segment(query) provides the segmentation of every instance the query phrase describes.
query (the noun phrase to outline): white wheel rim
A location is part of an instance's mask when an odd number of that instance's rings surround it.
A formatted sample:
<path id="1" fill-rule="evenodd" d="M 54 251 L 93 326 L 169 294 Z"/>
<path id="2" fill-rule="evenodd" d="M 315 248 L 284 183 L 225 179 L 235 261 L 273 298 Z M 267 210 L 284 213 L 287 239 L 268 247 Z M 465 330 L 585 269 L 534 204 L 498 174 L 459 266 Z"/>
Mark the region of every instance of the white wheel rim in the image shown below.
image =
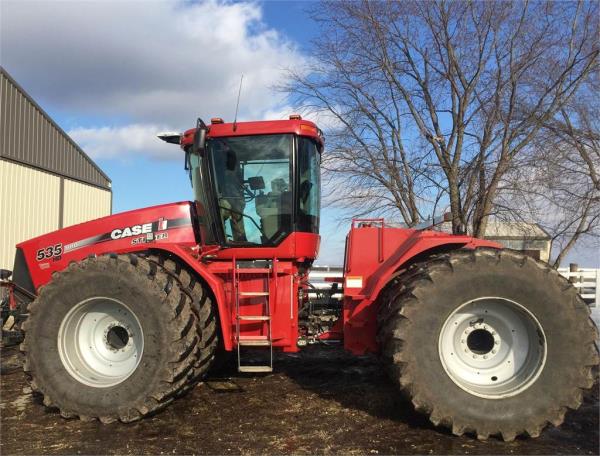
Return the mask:
<path id="1" fill-rule="evenodd" d="M 536 381 L 543 369 L 546 359 L 546 338 L 542 327 L 534 315 L 521 305 L 514 301 L 499 297 L 483 297 L 462 304 L 446 319 L 439 336 L 439 356 L 445 371 L 456 385 L 473 395 L 491 399 L 498 399 L 513 396 L 527 389 Z"/>
<path id="2" fill-rule="evenodd" d="M 136 369 L 142 357 L 144 339 L 142 329 L 137 316 L 121 301 L 106 297 L 93 297 L 80 302 L 71 309 L 61 323 L 58 335 L 58 349 L 61 360 L 68 373 L 79 382 L 92 387 L 103 388 L 114 386 L 126 380 Z"/>

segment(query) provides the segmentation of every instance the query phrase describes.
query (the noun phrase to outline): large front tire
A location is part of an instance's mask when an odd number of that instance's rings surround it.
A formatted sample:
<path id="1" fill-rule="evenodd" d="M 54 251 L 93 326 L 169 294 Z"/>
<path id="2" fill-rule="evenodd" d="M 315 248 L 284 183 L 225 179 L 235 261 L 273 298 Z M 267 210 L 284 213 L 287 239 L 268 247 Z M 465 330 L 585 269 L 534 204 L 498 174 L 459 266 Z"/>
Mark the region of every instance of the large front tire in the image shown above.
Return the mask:
<path id="1" fill-rule="evenodd" d="M 597 331 L 589 316 L 589 310 L 572 286 L 554 270 L 542 263 L 510 250 L 479 249 L 471 251 L 458 251 L 433 257 L 416 265 L 390 282 L 379 298 L 379 338 L 383 358 L 392 377 L 418 410 L 428 415 L 433 423 L 451 428 L 454 434 L 473 433 L 482 440 L 493 434 L 509 441 L 522 434 L 537 436 L 547 424 L 560 425 L 568 408 L 577 409 L 581 403 L 583 390 L 593 385 L 592 368 L 598 364 Z"/>
<path id="2" fill-rule="evenodd" d="M 193 378 L 195 364 L 202 348 L 202 339 L 190 298 L 181 283 L 160 266 L 137 256 L 112 255 L 90 258 L 70 265 L 64 271 L 54 274 L 52 281 L 41 289 L 36 300 L 29 305 L 29 317 L 24 324 L 25 338 L 21 348 L 26 354 L 25 370 L 30 376 L 33 390 L 43 395 L 45 406 L 58 408 L 64 417 L 77 416 L 83 420 L 98 419 L 104 422 L 120 421 L 129 422 L 161 409 L 174 399 Z"/>
<path id="3" fill-rule="evenodd" d="M 198 280 L 197 276 L 174 258 L 153 254 L 147 258 L 172 275 L 181 285 L 184 291 L 190 296 L 192 310 L 196 316 L 200 338 L 200 349 L 193 366 L 190 380 L 182 392 L 186 392 L 196 386 L 197 384 L 217 362 L 217 356 L 219 352 L 220 341 L 216 306 L 206 286 Z"/>

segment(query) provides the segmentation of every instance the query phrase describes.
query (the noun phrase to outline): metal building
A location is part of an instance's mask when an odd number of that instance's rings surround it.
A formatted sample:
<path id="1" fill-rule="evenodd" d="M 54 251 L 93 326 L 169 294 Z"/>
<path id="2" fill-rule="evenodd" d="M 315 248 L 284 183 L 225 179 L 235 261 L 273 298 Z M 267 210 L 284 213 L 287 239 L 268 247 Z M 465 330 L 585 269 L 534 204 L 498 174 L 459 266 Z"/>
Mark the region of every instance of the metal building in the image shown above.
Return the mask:
<path id="1" fill-rule="evenodd" d="M 534 258 L 547 262 L 550 261 L 551 236 L 536 223 L 516 222 L 503 222 L 495 220 L 490 220 L 486 229 L 485 239 L 493 240 L 508 248 L 521 251 Z"/>
<path id="2" fill-rule="evenodd" d="M 535 223 L 502 221 L 492 218 L 487 223 L 484 239 L 492 240 L 507 248 L 521 251 L 534 258 L 547 262 L 550 260 L 551 246 L 551 237 L 539 224 Z M 451 222 L 445 222 L 438 225 L 436 229 L 449 233 L 453 232 Z M 468 235 L 473 234 L 469 228 Z"/>
<path id="3" fill-rule="evenodd" d="M 47 114 L 4 69 L 0 66 L 0 268 L 12 269 L 16 243 L 64 227 L 110 214 L 112 207 L 111 181 L 102 171 L 84 152 Z"/>

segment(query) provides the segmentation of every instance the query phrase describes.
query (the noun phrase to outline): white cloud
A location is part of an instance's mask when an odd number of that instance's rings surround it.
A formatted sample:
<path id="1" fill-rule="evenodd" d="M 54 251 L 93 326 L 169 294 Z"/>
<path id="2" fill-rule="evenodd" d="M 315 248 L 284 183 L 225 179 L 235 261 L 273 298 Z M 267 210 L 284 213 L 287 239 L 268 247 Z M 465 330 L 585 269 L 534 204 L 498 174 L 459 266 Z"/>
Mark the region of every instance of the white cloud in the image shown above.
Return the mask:
<path id="1" fill-rule="evenodd" d="M 80 127 L 72 129 L 67 133 L 93 158 L 117 158 L 121 160 L 126 160 L 142 155 L 152 158 L 161 159 L 177 159 L 182 157 L 182 152 L 178 145 L 165 143 L 157 138 L 156 134 L 167 130 L 161 126 L 142 124 L 133 124 L 120 127 L 104 127 L 92 128 Z"/>
<path id="2" fill-rule="evenodd" d="M 158 158 L 170 155 L 154 135 L 156 126 L 169 130 L 182 131 L 193 126 L 196 116 L 233 118 L 240 76 L 244 74 L 239 120 L 263 118 L 265 112 L 277 110 L 283 103 L 282 97 L 271 89 L 283 81 L 284 69 L 304 65 L 306 59 L 289 40 L 263 23 L 261 5 L 251 2 L 221 2 L 213 0 L 200 3 L 181 1 L 145 2 L 128 1 L 116 2 L 34 2 L 3 0 L 0 22 L 2 64 L 42 105 L 81 121 L 72 128 L 72 134 L 92 156 L 113 157 L 134 151 Z M 142 139 L 140 135 L 152 132 L 151 136 Z"/>

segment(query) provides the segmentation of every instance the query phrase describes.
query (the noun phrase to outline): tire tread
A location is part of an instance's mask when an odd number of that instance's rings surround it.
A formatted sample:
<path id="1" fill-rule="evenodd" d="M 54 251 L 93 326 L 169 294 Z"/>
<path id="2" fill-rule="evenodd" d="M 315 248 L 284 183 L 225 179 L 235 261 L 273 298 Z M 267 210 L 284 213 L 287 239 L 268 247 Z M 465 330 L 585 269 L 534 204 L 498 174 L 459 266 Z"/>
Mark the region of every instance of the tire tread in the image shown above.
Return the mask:
<path id="1" fill-rule="evenodd" d="M 478 248 L 470 250 L 460 250 L 434 255 L 393 276 L 379 296 L 378 329 L 377 337 L 381 348 L 381 359 L 392 380 L 398 383 L 402 393 L 409 398 L 417 411 L 427 414 L 434 425 L 442 425 L 450 429 L 455 436 L 473 432 L 479 439 L 486 439 L 491 435 L 500 435 L 505 441 L 510 441 L 521 435 L 537 436 L 548 423 L 558 426 L 563 422 L 566 410 L 579 408 L 582 401 L 582 392 L 592 386 L 595 379 L 592 371 L 598 364 L 598 350 L 595 344 L 598 332 L 590 316 L 590 311 L 568 280 L 546 264 L 531 258 L 521 253 L 507 249 Z M 426 289 L 435 285 L 436 277 L 452 275 L 457 265 L 473 262 L 482 262 L 491 260 L 498 262 L 511 261 L 521 268 L 528 264 L 533 264 L 560 283 L 565 302 L 568 302 L 573 312 L 587 312 L 588 337 L 586 341 L 587 361 L 581 368 L 577 381 L 572 390 L 562 395 L 564 400 L 552 414 L 532 420 L 525 429 L 499 428 L 487 428 L 481 423 L 465 423 L 461 417 L 445 413 L 434 404 L 428 403 L 424 394 L 430 386 L 419 383 L 411 370 L 418 361 L 413 353 L 408 350 L 404 343 L 410 331 L 415 330 L 410 317 L 421 310 L 422 304 L 419 295 Z"/>
<path id="2" fill-rule="evenodd" d="M 83 421 L 98 420 L 104 423 L 117 421 L 127 422 L 136 421 L 149 414 L 158 412 L 171 402 L 188 384 L 196 374 L 195 366 L 203 348 L 202 339 L 192 298 L 184 291 L 184 287 L 178 279 L 170 274 L 165 268 L 158 264 L 134 254 L 124 255 L 109 254 L 101 256 L 91 256 L 79 262 L 73 262 L 62 271 L 53 273 L 52 280 L 39 290 L 38 298 L 31 302 L 28 306 L 29 317 L 24 326 L 25 340 L 20 349 L 25 355 L 24 369 L 30 379 L 32 390 L 43 395 L 43 402 L 45 406 L 59 409 L 61 415 L 68 418 L 77 417 Z M 62 285 L 67 274 L 75 274 L 89 268 L 93 262 L 94 267 L 105 269 L 117 268 L 121 273 L 131 274 L 141 280 L 145 281 L 153 293 L 157 294 L 171 316 L 170 320 L 164 323 L 172 341 L 169 347 L 167 365 L 156 367 L 160 380 L 157 389 L 126 408 L 111 414 L 94 415 L 77 413 L 66 406 L 61 406 L 62 401 L 54 400 L 47 392 L 46 383 L 47 379 L 42 378 L 33 370 L 29 361 L 30 347 L 27 336 L 27 331 L 41 306 L 51 306 L 52 302 L 46 302 L 45 296 L 49 291 Z"/>

